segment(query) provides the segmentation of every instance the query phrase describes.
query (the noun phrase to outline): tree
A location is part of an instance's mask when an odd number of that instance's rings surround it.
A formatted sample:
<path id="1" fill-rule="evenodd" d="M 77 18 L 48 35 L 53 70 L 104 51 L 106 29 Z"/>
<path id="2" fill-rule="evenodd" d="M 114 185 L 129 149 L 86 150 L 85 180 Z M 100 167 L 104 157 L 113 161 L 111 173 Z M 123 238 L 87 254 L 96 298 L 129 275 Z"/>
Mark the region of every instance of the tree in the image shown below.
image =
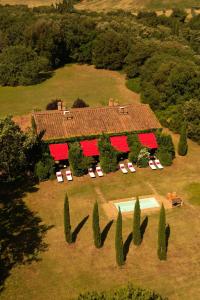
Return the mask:
<path id="1" fill-rule="evenodd" d="M 72 108 L 82 108 L 90 106 L 83 100 L 79 98 L 77 98 L 74 102 L 72 106 Z"/>
<path id="2" fill-rule="evenodd" d="M 94 243 L 96 248 L 100 248 L 102 246 L 101 239 L 101 234 L 99 222 L 99 216 L 98 205 L 97 200 L 94 204 L 93 213 L 93 235 Z"/>
<path id="3" fill-rule="evenodd" d="M 68 13 L 66 12 L 70 13 L 74 11 L 73 0 L 62 0 L 62 2 L 61 3 L 57 3 L 56 6 L 57 9 L 59 13 Z"/>
<path id="4" fill-rule="evenodd" d="M 7 181 L 11 181 L 15 180 L 21 176 L 23 176 L 27 167 L 26 155 L 25 150 L 25 145 L 26 137 L 24 133 L 20 130 L 19 126 L 12 121 L 11 116 L 4 119 L 0 119 L 0 179 Z"/>
<path id="5" fill-rule="evenodd" d="M 87 173 L 88 168 L 92 166 L 93 160 L 92 158 L 85 157 L 83 156 L 83 152 L 78 142 L 77 142 L 70 144 L 69 155 L 69 162 L 72 169 L 73 174 L 76 176 L 81 176 Z"/>
<path id="6" fill-rule="evenodd" d="M 116 223 L 116 227 L 115 242 L 116 257 L 116 261 L 119 266 L 122 266 L 124 264 L 125 260 L 124 261 L 123 245 L 122 228 L 122 216 L 121 211 L 119 208 L 118 215 Z"/>
<path id="7" fill-rule="evenodd" d="M 39 57 L 32 49 L 22 46 L 11 46 L 4 49 L 0 55 L 0 85 L 6 86 L 27 85 L 35 84 L 41 81 L 40 73 L 47 70 L 47 61 L 44 57 Z"/>
<path id="8" fill-rule="evenodd" d="M 163 205 L 163 203 L 160 210 L 159 224 L 158 229 L 158 245 L 157 254 L 159 259 L 162 260 L 166 260 L 167 258 L 166 240 L 166 232 L 165 234 L 166 226 L 166 222 L 165 209 Z"/>
<path id="9" fill-rule="evenodd" d="M 188 150 L 187 137 L 187 126 L 185 122 L 184 122 L 182 126 L 181 131 L 180 137 L 178 145 L 178 154 L 182 156 L 185 156 L 186 155 Z"/>
<path id="10" fill-rule="evenodd" d="M 137 196 L 137 199 L 135 205 L 134 211 L 133 226 L 133 241 L 135 245 L 140 245 L 142 240 L 141 238 L 140 223 L 141 214 L 139 198 Z"/>
<path id="11" fill-rule="evenodd" d="M 55 99 L 53 100 L 46 105 L 46 110 L 57 110 L 58 108 L 58 103 L 61 102 L 61 99 Z"/>
<path id="12" fill-rule="evenodd" d="M 118 70 L 122 68 L 124 59 L 128 53 L 128 39 L 125 33 L 123 34 L 115 32 L 117 31 L 112 30 L 108 30 L 103 33 L 99 34 L 94 42 L 93 53 L 93 64 L 98 68 L 104 68 L 114 70 Z"/>
<path id="13" fill-rule="evenodd" d="M 130 148 L 129 156 L 129 160 L 133 163 L 137 163 L 138 157 L 139 154 L 142 147 L 139 141 L 137 134 L 132 134 L 134 135 L 129 135 L 128 138 L 128 144 Z"/>
<path id="14" fill-rule="evenodd" d="M 190 99 L 192 100 L 188 101 L 185 103 L 183 111 L 184 111 L 184 116 L 187 123 L 187 133 L 188 137 L 200 144 L 200 101 L 197 99 Z"/>
<path id="15" fill-rule="evenodd" d="M 65 239 L 68 244 L 72 243 L 72 238 L 71 227 L 70 218 L 69 203 L 67 194 L 65 195 L 64 206 L 64 227 Z"/>
<path id="16" fill-rule="evenodd" d="M 100 139 L 99 142 L 100 159 L 100 163 L 102 168 L 105 173 L 113 172 L 116 171 L 117 167 L 117 151 L 113 148 L 111 144 L 110 145 L 109 137 L 104 134 L 103 134 Z"/>

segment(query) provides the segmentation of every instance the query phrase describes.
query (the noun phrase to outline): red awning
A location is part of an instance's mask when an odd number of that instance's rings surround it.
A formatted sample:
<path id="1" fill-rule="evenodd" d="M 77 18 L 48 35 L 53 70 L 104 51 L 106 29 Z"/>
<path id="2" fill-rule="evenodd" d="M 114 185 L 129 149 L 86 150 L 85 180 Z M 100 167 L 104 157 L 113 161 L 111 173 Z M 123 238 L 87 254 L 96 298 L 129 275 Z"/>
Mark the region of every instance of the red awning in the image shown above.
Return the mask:
<path id="1" fill-rule="evenodd" d="M 50 153 L 53 158 L 53 159 L 57 161 L 64 160 L 68 159 L 68 144 L 66 143 L 62 144 L 51 144 L 49 145 Z"/>
<path id="2" fill-rule="evenodd" d="M 127 141 L 127 136 L 112 136 L 114 137 L 110 137 L 110 140 L 111 144 L 117 151 L 122 152 L 129 152 L 129 147 Z"/>
<path id="3" fill-rule="evenodd" d="M 138 136 L 139 140 L 142 145 L 147 147 L 151 149 L 158 148 L 158 146 L 155 135 L 153 134 L 155 133 L 140 133 L 142 134 L 138 134 Z"/>
<path id="4" fill-rule="evenodd" d="M 83 150 L 83 155 L 88 157 L 93 156 L 97 156 L 101 153 L 99 153 L 98 144 L 98 140 L 96 139 L 92 139 L 94 140 L 85 140 L 80 142 L 82 150 Z"/>

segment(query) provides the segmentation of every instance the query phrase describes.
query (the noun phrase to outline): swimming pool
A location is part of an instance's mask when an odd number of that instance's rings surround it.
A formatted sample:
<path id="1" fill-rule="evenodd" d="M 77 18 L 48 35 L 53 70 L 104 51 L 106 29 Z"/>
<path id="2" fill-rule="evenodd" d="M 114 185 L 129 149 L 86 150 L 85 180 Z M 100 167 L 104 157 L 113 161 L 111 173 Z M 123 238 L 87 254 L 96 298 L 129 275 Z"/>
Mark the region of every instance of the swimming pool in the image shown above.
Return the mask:
<path id="1" fill-rule="evenodd" d="M 141 210 L 145 209 L 154 208 L 159 208 L 160 206 L 158 202 L 155 198 L 151 197 L 143 199 L 139 199 L 140 205 Z M 136 200 L 129 200 L 131 201 L 126 201 L 122 202 L 114 203 L 115 207 L 119 210 L 120 207 L 121 212 L 130 212 L 134 210 Z"/>

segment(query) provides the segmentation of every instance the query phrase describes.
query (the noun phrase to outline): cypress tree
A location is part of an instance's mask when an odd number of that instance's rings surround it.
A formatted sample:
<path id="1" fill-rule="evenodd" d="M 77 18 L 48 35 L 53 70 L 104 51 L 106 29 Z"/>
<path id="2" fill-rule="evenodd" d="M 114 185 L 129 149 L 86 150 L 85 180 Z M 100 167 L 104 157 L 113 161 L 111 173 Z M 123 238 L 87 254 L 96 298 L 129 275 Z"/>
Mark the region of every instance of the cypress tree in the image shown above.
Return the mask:
<path id="1" fill-rule="evenodd" d="M 101 235 L 99 223 L 99 213 L 97 200 L 94 204 L 93 213 L 93 235 L 94 243 L 96 248 L 100 248 L 102 244 L 101 241 Z"/>
<path id="2" fill-rule="evenodd" d="M 185 121 L 183 125 L 182 125 L 180 137 L 178 147 L 178 154 L 182 156 L 185 156 L 186 155 L 188 150 L 187 137 L 187 127 Z"/>
<path id="3" fill-rule="evenodd" d="M 167 258 L 166 240 L 166 236 L 165 232 L 166 226 L 166 222 L 165 209 L 163 205 L 163 203 L 160 210 L 159 224 L 158 231 L 158 247 L 157 251 L 158 257 L 160 260 L 166 260 Z"/>
<path id="4" fill-rule="evenodd" d="M 116 257 L 116 261 L 119 266 L 123 265 L 124 263 L 123 243 L 122 232 L 122 216 L 120 208 L 118 214 L 118 215 L 116 223 L 116 230 L 115 241 Z"/>
<path id="5" fill-rule="evenodd" d="M 141 239 L 140 223 L 141 213 L 139 199 L 137 198 L 135 205 L 134 211 L 133 226 L 133 241 L 135 245 L 140 245 L 142 240 Z"/>
<path id="6" fill-rule="evenodd" d="M 66 242 L 70 244 L 71 242 L 72 244 L 72 238 L 71 229 L 70 218 L 69 203 L 67 194 L 65 195 L 64 206 L 64 226 L 65 238 Z"/>

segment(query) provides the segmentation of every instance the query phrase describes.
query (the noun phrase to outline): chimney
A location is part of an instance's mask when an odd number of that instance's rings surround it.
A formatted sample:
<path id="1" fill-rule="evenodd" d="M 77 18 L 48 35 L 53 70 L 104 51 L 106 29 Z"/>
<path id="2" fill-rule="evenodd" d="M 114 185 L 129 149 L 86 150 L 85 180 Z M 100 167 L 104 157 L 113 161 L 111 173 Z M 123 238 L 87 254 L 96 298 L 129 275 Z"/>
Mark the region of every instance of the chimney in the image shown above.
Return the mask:
<path id="1" fill-rule="evenodd" d="M 127 106 L 121 106 L 118 108 L 118 112 L 121 114 L 128 114 L 128 110 Z"/>
<path id="2" fill-rule="evenodd" d="M 119 106 L 119 102 L 118 99 L 115 99 L 114 102 L 114 106 Z"/>
<path id="3" fill-rule="evenodd" d="M 73 115 L 72 112 L 71 112 L 68 110 L 63 110 L 63 116 L 68 120 L 73 119 Z"/>
<path id="4" fill-rule="evenodd" d="M 109 107 L 113 107 L 114 105 L 114 99 L 112 98 L 109 99 L 109 105 L 108 103 Z"/>
<path id="5" fill-rule="evenodd" d="M 61 100 L 57 102 L 57 106 L 59 111 L 63 110 L 62 109 L 62 100 Z"/>

